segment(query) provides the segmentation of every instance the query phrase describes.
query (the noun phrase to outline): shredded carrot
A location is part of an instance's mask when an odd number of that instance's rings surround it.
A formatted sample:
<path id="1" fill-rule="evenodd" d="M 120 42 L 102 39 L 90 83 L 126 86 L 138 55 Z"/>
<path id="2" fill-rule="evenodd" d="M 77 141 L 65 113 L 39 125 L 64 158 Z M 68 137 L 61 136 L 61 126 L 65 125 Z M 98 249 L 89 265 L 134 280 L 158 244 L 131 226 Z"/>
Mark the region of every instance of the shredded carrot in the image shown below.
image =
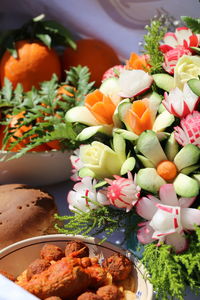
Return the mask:
<path id="1" fill-rule="evenodd" d="M 15 137 L 23 137 L 23 134 L 32 129 L 32 126 L 30 125 L 26 126 L 24 125 L 20 127 L 19 128 L 18 122 L 20 123 L 22 122 L 24 117 L 25 111 L 23 111 L 19 113 L 19 114 L 11 116 L 12 115 L 7 115 L 8 118 L 10 118 L 10 123 L 9 127 L 14 128 L 16 129 L 11 129 L 11 132 L 13 132 L 13 136 L 10 137 L 8 141 L 6 149 L 8 149 L 11 143 L 16 141 Z M 31 136 L 25 138 L 19 142 L 11 149 L 8 151 L 12 151 L 17 152 L 23 148 L 28 144 L 29 144 L 32 137 L 34 137 L 35 136 Z M 28 151 L 36 151 L 40 152 L 50 150 L 51 148 L 45 143 L 35 147 Z M 22 119 L 22 121 L 19 120 Z"/>
<path id="2" fill-rule="evenodd" d="M 74 95 L 65 89 L 68 87 L 70 87 L 70 85 L 62 85 L 64 86 L 60 86 L 57 91 L 57 94 L 60 95 L 64 94 L 68 96 L 72 96 Z M 73 88 L 74 90 L 76 89 L 74 88 Z"/>
<path id="3" fill-rule="evenodd" d="M 158 175 L 159 175 L 164 179 L 168 181 L 169 181 L 173 180 L 176 176 L 177 174 L 177 170 L 176 166 L 173 162 L 166 160 L 161 162 L 160 162 L 157 167 L 157 171 Z"/>

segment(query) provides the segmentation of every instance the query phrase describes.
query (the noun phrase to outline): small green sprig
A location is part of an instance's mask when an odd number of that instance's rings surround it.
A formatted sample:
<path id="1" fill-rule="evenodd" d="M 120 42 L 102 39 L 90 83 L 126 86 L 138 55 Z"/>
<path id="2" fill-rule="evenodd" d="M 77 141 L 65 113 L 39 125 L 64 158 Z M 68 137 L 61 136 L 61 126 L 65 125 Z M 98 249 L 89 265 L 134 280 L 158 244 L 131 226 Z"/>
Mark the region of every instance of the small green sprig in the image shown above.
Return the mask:
<path id="1" fill-rule="evenodd" d="M 188 250 L 180 254 L 176 254 L 173 250 L 171 246 L 164 244 L 158 247 L 155 243 L 146 245 L 143 254 L 142 262 L 146 267 L 150 275 L 150 280 L 154 286 L 154 290 L 158 293 L 156 297 L 163 300 L 171 299 L 175 299 L 183 300 L 186 286 L 188 286 L 195 292 L 199 294 L 200 292 L 200 227 L 196 227 L 196 231 L 191 234 L 188 238 L 189 242 L 190 242 Z"/>
<path id="2" fill-rule="evenodd" d="M 145 27 L 148 32 L 144 37 L 145 44 L 144 45 L 145 53 L 149 55 L 150 59 L 149 63 L 151 66 L 151 74 L 163 72 L 162 64 L 164 60 L 163 54 L 162 53 L 159 48 L 161 42 L 166 32 L 166 28 L 164 28 L 159 20 L 153 20 L 150 25 Z"/>
<path id="3" fill-rule="evenodd" d="M 76 88 L 72 90 L 68 90 L 74 95 L 72 96 L 76 99 L 77 105 L 83 105 L 84 98 L 88 93 L 92 91 L 94 83 L 95 82 L 89 82 L 90 76 L 89 68 L 87 66 L 83 66 L 79 65 L 76 67 L 71 67 L 69 71 L 65 72 L 67 73 L 67 76 L 65 84 L 70 85 L 71 85 Z"/>
<path id="4" fill-rule="evenodd" d="M 193 33 L 200 34 L 200 18 L 194 18 L 186 16 L 182 16 L 181 18 L 183 22 L 184 21 L 186 23 L 187 27 L 191 29 Z"/>
<path id="5" fill-rule="evenodd" d="M 7 49 L 9 50 L 13 57 L 17 58 L 18 56 L 17 49 L 16 51 L 15 44 L 16 42 L 22 40 L 27 40 L 31 42 L 37 40 L 38 40 L 44 44 L 49 48 L 59 46 L 64 46 L 68 45 L 74 49 L 76 49 L 76 44 L 73 39 L 71 33 L 64 26 L 57 22 L 52 20 L 45 20 L 45 16 L 46 15 L 42 14 L 30 20 L 19 28 L 17 29 L 7 31 L 9 32 L 4 32 L 0 34 L 0 58 Z"/>
<path id="6" fill-rule="evenodd" d="M 118 209 L 111 206 L 102 206 L 97 202 L 88 200 L 98 207 L 95 209 L 91 209 L 88 211 L 84 211 L 77 209 L 76 213 L 72 215 L 64 216 L 55 215 L 55 218 L 65 223 L 61 228 L 57 223 L 55 226 L 59 233 L 70 234 L 75 235 L 80 234 L 84 236 L 89 236 L 93 235 L 94 236 L 99 234 L 103 232 L 105 234 L 105 238 L 101 242 L 105 241 L 109 236 L 115 232 L 119 231 L 121 229 L 126 229 L 125 236 L 125 240 L 129 236 L 130 232 L 133 232 L 136 228 L 139 221 L 136 215 L 134 210 L 127 212 L 124 210 Z M 133 219 L 135 215 L 136 222 L 126 223 L 128 219 Z"/>

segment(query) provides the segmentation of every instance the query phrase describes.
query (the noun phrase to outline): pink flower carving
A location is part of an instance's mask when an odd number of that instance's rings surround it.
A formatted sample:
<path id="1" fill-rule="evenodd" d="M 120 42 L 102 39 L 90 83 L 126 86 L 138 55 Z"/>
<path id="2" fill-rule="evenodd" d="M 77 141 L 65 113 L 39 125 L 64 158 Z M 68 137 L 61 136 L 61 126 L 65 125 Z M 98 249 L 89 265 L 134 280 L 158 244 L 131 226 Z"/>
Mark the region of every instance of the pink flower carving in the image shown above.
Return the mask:
<path id="1" fill-rule="evenodd" d="M 115 180 L 106 179 L 106 180 L 110 185 L 107 189 L 107 197 L 111 204 L 116 207 L 121 208 L 126 208 L 126 211 L 130 211 L 130 210 L 137 202 L 139 198 L 141 189 L 136 183 L 136 175 L 133 181 L 132 173 L 128 172 L 128 179 L 121 177 L 116 175 L 114 176 Z"/>
<path id="2" fill-rule="evenodd" d="M 175 33 L 171 32 L 166 33 L 163 40 L 164 40 L 164 44 L 160 46 L 160 50 L 164 53 L 166 53 L 171 50 L 179 46 L 183 46 L 185 49 L 189 49 L 191 51 L 189 48 L 192 47 L 198 47 L 199 43 L 200 43 L 200 39 L 199 35 L 193 34 L 193 33 L 189 28 L 185 27 L 180 27 L 176 29 Z"/>
<path id="3" fill-rule="evenodd" d="M 109 78 L 115 77 L 119 77 L 120 72 L 123 70 L 124 70 L 124 66 L 122 65 L 117 65 L 115 66 L 110 68 L 103 74 L 102 81 L 103 81 Z"/>
<path id="4" fill-rule="evenodd" d="M 193 112 L 197 105 L 199 101 L 199 97 L 195 94 L 192 91 L 189 87 L 187 83 L 185 83 L 184 86 L 183 91 L 178 88 L 172 89 L 169 93 L 169 95 L 166 91 L 164 95 L 164 99 L 162 102 L 166 109 L 172 114 L 180 118 L 182 118 L 189 114 Z"/>
<path id="5" fill-rule="evenodd" d="M 95 188 L 96 183 L 97 183 L 95 179 L 93 179 L 90 177 L 84 177 L 81 181 L 75 184 L 72 190 L 68 193 L 67 200 L 69 204 L 69 209 L 75 212 L 77 212 L 80 210 L 84 211 L 88 211 L 92 209 L 96 209 L 98 205 L 92 202 L 97 202 L 101 204 L 101 205 L 105 205 L 109 204 L 109 202 L 103 192 L 99 191 L 98 193 Z"/>
<path id="6" fill-rule="evenodd" d="M 189 47 L 198 47 L 200 40 L 200 39 L 199 35 L 193 34 L 191 30 L 189 28 L 185 27 L 180 27 L 176 29 L 175 33 L 171 32 L 166 33 L 163 40 L 164 40 L 164 44 L 160 46 L 160 50 L 163 52 L 164 56 L 164 60 L 163 67 L 168 73 L 173 74 L 174 72 L 174 67 L 176 66 L 178 59 L 184 55 L 192 55 L 192 49 Z"/>
<path id="7" fill-rule="evenodd" d="M 188 243 L 184 235 L 184 231 L 194 230 L 194 225 L 200 225 L 200 210 L 191 208 L 188 207 L 195 201 L 195 197 L 191 198 L 180 198 L 178 199 L 172 184 L 166 184 L 161 187 L 159 192 L 160 200 L 151 195 L 144 197 L 138 201 L 136 208 L 137 213 L 141 216 L 148 221 L 142 223 L 137 235 L 138 239 L 141 243 L 146 244 L 158 239 L 158 245 L 162 242 L 173 246 L 176 252 L 178 253 L 186 250 Z"/>
<path id="8" fill-rule="evenodd" d="M 69 178 L 73 181 L 78 181 L 82 179 L 78 176 L 78 172 L 84 165 L 80 158 L 80 149 L 76 149 L 74 152 L 74 155 L 71 155 L 70 158 L 72 166 L 72 176 Z"/>
<path id="9" fill-rule="evenodd" d="M 170 50 L 165 53 L 164 54 L 164 60 L 163 67 L 168 73 L 172 74 L 174 73 L 174 69 L 180 57 L 184 55 L 192 55 L 191 51 L 182 46 L 177 46 L 177 47 Z"/>
<path id="10" fill-rule="evenodd" d="M 186 118 L 182 119 L 180 123 L 181 127 L 179 126 L 174 127 L 175 132 L 174 135 L 177 142 L 183 146 L 187 145 L 188 144 L 193 144 L 199 147 L 200 147 L 200 112 L 196 111 L 193 112 L 193 113 L 186 116 Z"/>

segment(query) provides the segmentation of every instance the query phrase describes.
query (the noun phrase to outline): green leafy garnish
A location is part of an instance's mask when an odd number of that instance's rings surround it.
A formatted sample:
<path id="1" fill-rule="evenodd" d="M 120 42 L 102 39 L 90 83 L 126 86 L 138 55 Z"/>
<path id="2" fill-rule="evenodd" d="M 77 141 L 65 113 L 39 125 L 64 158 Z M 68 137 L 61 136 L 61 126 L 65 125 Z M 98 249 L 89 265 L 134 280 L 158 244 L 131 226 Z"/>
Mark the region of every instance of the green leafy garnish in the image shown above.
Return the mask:
<path id="1" fill-rule="evenodd" d="M 103 232 L 105 236 L 101 242 L 105 241 L 108 237 L 115 232 L 126 228 L 125 239 L 129 236 L 131 232 L 133 232 L 136 228 L 138 220 L 138 216 L 136 216 L 134 210 L 127 212 L 124 210 L 118 209 L 111 206 L 103 206 L 97 202 L 87 199 L 87 201 L 93 203 L 98 207 L 95 209 L 91 209 L 86 212 L 76 208 L 77 210 L 74 215 L 63 216 L 55 215 L 55 218 L 65 223 L 61 228 L 57 223 L 56 228 L 59 233 L 70 234 L 75 235 L 80 234 L 86 236 L 97 235 Z M 133 220 L 135 215 L 135 222 L 130 222 L 128 227 L 126 222 L 129 219 Z"/>
<path id="2" fill-rule="evenodd" d="M 182 16 L 181 18 L 183 22 L 184 21 L 186 23 L 187 27 L 189 27 L 192 31 L 193 33 L 200 34 L 200 18 L 194 18 L 186 16 Z"/>
<path id="3" fill-rule="evenodd" d="M 149 63 L 151 66 L 151 70 L 150 70 L 152 74 L 156 73 L 160 73 L 163 72 L 162 64 L 164 60 L 164 57 L 162 53 L 159 48 L 160 47 L 160 43 L 163 38 L 165 33 L 166 33 L 166 28 L 164 28 L 161 24 L 161 22 L 157 20 L 153 20 L 150 25 L 151 26 L 146 26 L 146 29 L 148 32 L 144 37 L 145 44 L 144 45 L 145 53 L 149 55 L 150 59 Z"/>
<path id="4" fill-rule="evenodd" d="M 43 21 L 43 26 L 45 31 L 46 31 L 58 42 L 60 38 L 61 44 L 69 45 L 71 48 L 76 49 L 76 44 L 73 39 L 71 33 L 62 25 L 53 20 L 45 20 L 47 21 Z"/>
<path id="5" fill-rule="evenodd" d="M 50 81 L 43 82 L 40 89 L 38 90 L 34 88 L 28 92 L 24 92 L 22 87 L 19 83 L 14 91 L 9 80 L 5 79 L 5 84 L 0 93 L 0 106 L 2 115 L 1 122 L 2 125 L 6 125 L 5 136 L 3 140 L 3 149 L 12 150 L 17 144 L 26 140 L 26 143 L 11 159 L 19 157 L 37 146 L 51 141 L 58 140 L 60 145 L 61 150 L 78 148 L 80 142 L 77 142 L 76 137 L 84 127 L 80 124 L 79 126 L 66 122 L 65 117 L 67 111 L 71 108 L 80 104 L 83 100 L 85 95 L 91 91 L 93 83 L 89 83 L 90 74 L 87 67 L 78 66 L 73 68 L 67 72 L 66 81 L 61 84 L 59 83 L 56 75 L 54 75 Z M 20 114 L 18 113 L 23 112 L 23 116 L 14 127 L 10 127 L 10 116 Z M 21 129 L 24 125 L 28 128 L 21 134 L 14 134 Z M 59 92 L 60 87 L 68 92 L 67 94 Z M 12 137 L 12 143 L 10 140 Z"/>
<path id="6" fill-rule="evenodd" d="M 7 32 L 1 34 L 0 39 L 0 55 L 1 57 L 7 48 L 13 56 L 17 59 L 17 52 L 15 48 L 15 42 L 22 40 L 27 40 L 31 42 L 38 40 L 50 48 L 57 46 L 64 46 L 68 45 L 74 49 L 76 49 L 76 44 L 71 34 L 64 26 L 60 24 L 55 21 L 48 20 L 44 20 L 45 16 L 46 15 L 42 14 L 32 19 L 19 28 L 14 30 L 10 30 Z"/>
<path id="7" fill-rule="evenodd" d="M 200 55 L 200 46 L 199 48 L 197 47 L 190 47 L 193 51 Z"/>
<path id="8" fill-rule="evenodd" d="M 94 82 L 92 82 L 88 83 L 90 78 L 90 73 L 88 67 L 79 65 L 76 67 L 71 67 L 70 71 L 67 71 L 67 80 L 66 78 L 65 84 L 74 86 L 76 88 L 72 90 L 66 88 L 69 92 L 74 94 L 74 96 L 73 96 L 77 101 L 77 105 L 83 105 L 84 98 L 88 93 L 92 91 L 92 88 L 94 84 Z"/>
<path id="9" fill-rule="evenodd" d="M 171 246 L 164 244 L 158 247 L 155 243 L 146 245 L 143 254 L 142 262 L 146 267 L 150 275 L 149 279 L 153 285 L 154 289 L 157 293 L 156 299 L 157 298 L 164 300 L 171 299 L 175 299 L 183 300 L 186 286 L 189 286 L 193 292 L 200 293 L 200 229 L 198 226 L 195 233 L 188 237 L 190 242 L 188 250 L 180 254 L 175 254 Z"/>

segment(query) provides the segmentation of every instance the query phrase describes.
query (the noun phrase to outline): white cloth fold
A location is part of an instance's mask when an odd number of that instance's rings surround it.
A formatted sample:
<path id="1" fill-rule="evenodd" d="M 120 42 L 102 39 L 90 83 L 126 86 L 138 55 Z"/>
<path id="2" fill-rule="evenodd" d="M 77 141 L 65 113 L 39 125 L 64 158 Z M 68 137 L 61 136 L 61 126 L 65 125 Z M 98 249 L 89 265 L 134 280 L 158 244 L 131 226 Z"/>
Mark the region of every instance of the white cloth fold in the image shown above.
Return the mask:
<path id="1" fill-rule="evenodd" d="M 0 300 L 35 300 L 39 299 L 22 288 L 5 277 L 0 274 Z"/>

